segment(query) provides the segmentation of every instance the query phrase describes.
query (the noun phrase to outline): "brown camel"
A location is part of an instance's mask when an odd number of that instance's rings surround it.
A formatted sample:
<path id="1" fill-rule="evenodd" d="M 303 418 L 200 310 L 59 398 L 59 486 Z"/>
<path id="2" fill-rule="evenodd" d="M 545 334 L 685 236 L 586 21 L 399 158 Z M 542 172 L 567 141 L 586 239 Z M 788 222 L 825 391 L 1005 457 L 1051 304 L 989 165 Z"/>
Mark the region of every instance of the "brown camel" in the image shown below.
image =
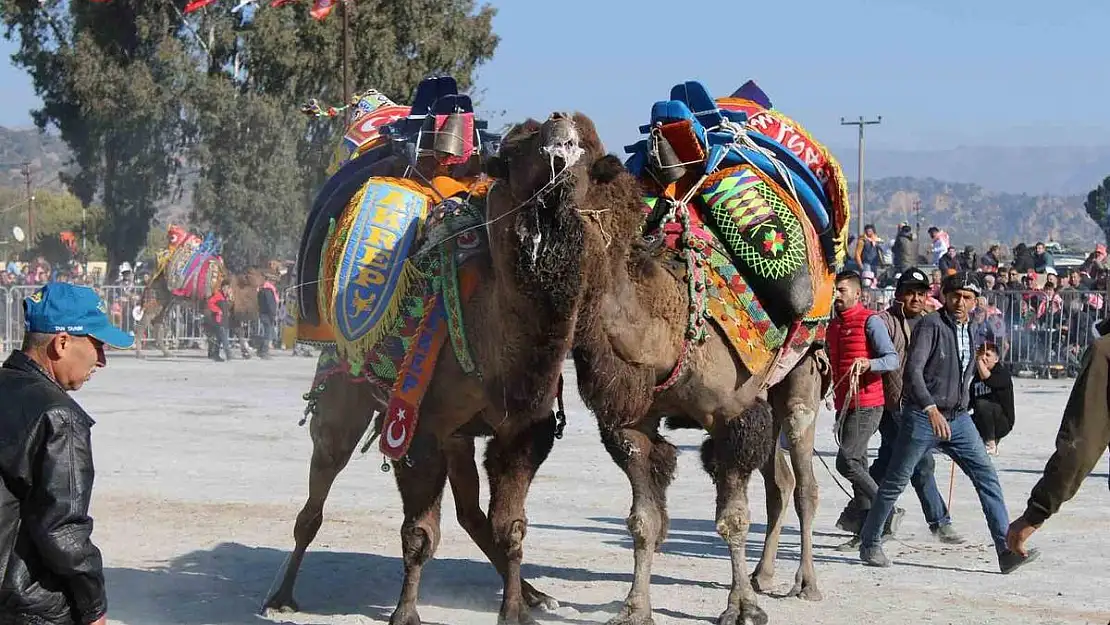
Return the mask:
<path id="1" fill-rule="evenodd" d="M 206 303 L 202 297 L 189 298 L 172 295 L 167 284 L 165 273 L 160 271 L 143 289 L 141 297 L 141 317 L 135 329 L 137 357 L 143 358 L 142 345 L 149 331 L 153 330 L 155 345 L 167 358 L 171 353 L 165 343 L 164 324 L 167 313 L 177 305 L 199 311 L 205 310 Z M 257 291 L 266 279 L 261 268 L 252 268 L 242 274 L 231 274 L 220 261 L 217 265 L 218 276 L 228 276 L 231 281 L 232 294 L 231 303 L 230 333 L 238 340 L 241 356 L 249 360 L 251 353 L 244 328 L 245 324 L 258 319 Z"/>
<path id="2" fill-rule="evenodd" d="M 634 498 L 627 524 L 634 540 L 635 578 L 622 610 L 609 624 L 647 624 L 652 622 L 649 585 L 653 553 L 667 534 L 666 490 L 675 472 L 676 448 L 658 433 L 665 417 L 675 427 L 700 427 L 709 434 L 702 450 L 703 465 L 717 486 L 716 527 L 730 548 L 733 576 L 727 607 L 718 620 L 722 625 L 767 623 L 766 613 L 759 607 L 745 560 L 745 543 L 751 521 L 746 489 L 751 472 L 772 462 L 767 478 L 785 489 L 787 476 L 771 458 L 776 429 L 761 377 L 749 374 L 715 326 L 709 326 L 704 342 L 686 341 L 690 308 L 688 285 L 666 269 L 660 254 L 637 244 L 644 220 L 641 185 L 614 155 L 606 155 L 591 120 L 580 114 L 569 116 L 554 112 L 544 124 L 530 119 L 510 131 L 498 157 L 489 161 L 488 170 L 511 193 L 490 199 L 496 213 L 547 190 L 541 201 L 547 214 L 576 216 L 585 235 L 582 265 L 590 267 L 574 334 L 573 354 L 581 397 L 597 417 L 604 447 L 629 478 Z M 797 505 L 805 528 L 811 527 L 817 488 L 808 462 L 812 449 L 812 429 L 804 412 L 816 407 L 817 353 L 810 351 L 801 367 L 768 394 L 783 410 L 803 493 Z M 556 155 L 585 153 L 576 167 L 590 173 L 554 179 Z M 814 596 L 816 587 L 811 562 L 799 570 L 796 593 Z M 776 535 L 767 545 L 776 548 L 783 504 L 773 501 Z M 772 565 L 766 555 L 759 582 L 769 581 Z"/>
<path id="3" fill-rule="evenodd" d="M 528 606 L 555 607 L 555 601 L 523 582 L 520 573 L 526 527 L 524 504 L 533 476 L 552 448 L 559 421 L 551 409 L 558 389 L 562 364 L 568 355 L 581 294 L 583 227 L 577 215 L 543 212 L 536 203 L 509 204 L 509 190 L 496 186 L 489 191 L 488 255 L 473 261 L 479 263 L 478 287 L 463 307 L 468 342 L 480 376 L 465 373 L 449 345 L 445 345 L 420 408 L 418 427 L 404 462 L 392 462 L 405 513 L 400 535 L 405 573 L 401 596 L 390 620 L 391 625 L 418 625 L 416 602 L 422 568 L 433 555 L 440 539 L 440 505 L 445 482 L 450 479 L 460 522 L 505 580 L 499 623 L 533 623 Z M 342 375 L 327 380 L 312 421 L 313 453 L 310 470 L 310 493 L 294 528 L 296 547 L 278 590 L 266 601 L 265 608 L 296 609 L 292 588 L 305 551 L 321 525 L 323 503 L 332 484 L 368 426 L 374 409 L 384 412 L 384 398 L 375 395 L 368 383 L 356 383 Z M 488 520 L 478 504 L 479 485 L 473 440 L 477 436 L 491 436 L 484 463 L 491 483 Z"/>

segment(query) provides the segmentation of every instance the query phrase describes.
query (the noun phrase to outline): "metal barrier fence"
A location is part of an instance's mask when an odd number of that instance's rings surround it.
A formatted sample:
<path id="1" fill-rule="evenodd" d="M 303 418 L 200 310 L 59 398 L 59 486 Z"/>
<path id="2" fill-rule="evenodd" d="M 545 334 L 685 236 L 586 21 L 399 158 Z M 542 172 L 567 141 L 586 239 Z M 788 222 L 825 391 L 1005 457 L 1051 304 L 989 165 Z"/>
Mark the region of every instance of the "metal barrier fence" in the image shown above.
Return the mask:
<path id="1" fill-rule="evenodd" d="M 981 326 L 979 340 L 993 342 L 999 346 L 1001 358 L 1014 374 L 1038 377 L 1074 376 L 1078 370 L 1083 351 L 1098 335 L 1094 326 L 1108 314 L 1106 293 L 1093 291 L 1065 290 L 1049 296 L 1045 291 L 990 291 L 982 296 L 973 316 Z M 893 299 L 894 289 L 869 290 L 865 295 L 867 306 L 877 310 L 886 308 Z"/>
<path id="2" fill-rule="evenodd" d="M 202 311 L 189 307 L 178 305 L 168 312 L 164 321 L 164 339 L 169 349 L 203 349 L 207 338 L 204 328 Z M 0 353 L 6 353 L 20 344 L 24 333 L 23 299 L 38 289 L 38 285 L 0 287 Z M 133 333 L 138 325 L 133 313 L 134 309 L 141 304 L 142 287 L 136 286 L 131 287 L 110 285 L 95 288 L 105 302 L 112 323 L 127 332 Z M 261 333 L 261 325 L 257 320 L 248 324 L 247 337 L 258 337 Z M 149 331 L 142 344 L 143 349 L 155 347 L 153 333 Z"/>
<path id="3" fill-rule="evenodd" d="M 1083 351 L 1097 335 L 1094 325 L 1106 316 L 1108 299 L 1102 292 L 1066 290 L 1050 297 L 1043 291 L 995 291 L 984 294 L 981 305 L 973 313 L 983 327 L 980 339 L 998 344 L 1002 359 L 1015 374 L 1053 377 L 1076 374 Z M 201 311 L 177 305 L 166 315 L 164 336 L 170 349 L 202 349 L 206 340 Z M 0 352 L 5 353 L 22 342 L 23 328 L 22 300 L 39 287 L 35 286 L 0 287 Z M 141 301 L 142 287 L 104 286 L 96 288 L 107 305 L 111 321 L 125 331 L 133 332 L 137 324 L 132 311 Z M 893 298 L 894 289 L 876 289 L 865 292 L 865 304 L 877 310 L 887 307 Z M 286 308 L 294 303 L 292 290 L 287 290 L 280 300 L 279 329 L 287 323 Z M 248 337 L 259 337 L 262 328 L 255 320 L 248 328 Z M 147 336 L 142 348 L 154 347 L 152 336 Z"/>

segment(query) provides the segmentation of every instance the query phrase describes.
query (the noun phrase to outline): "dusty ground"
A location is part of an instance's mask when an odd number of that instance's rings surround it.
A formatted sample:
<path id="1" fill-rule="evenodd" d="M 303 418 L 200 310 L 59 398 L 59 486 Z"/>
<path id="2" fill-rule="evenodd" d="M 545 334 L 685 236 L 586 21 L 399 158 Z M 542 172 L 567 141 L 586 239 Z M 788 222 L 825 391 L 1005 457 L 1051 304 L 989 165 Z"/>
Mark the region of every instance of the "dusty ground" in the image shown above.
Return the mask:
<path id="1" fill-rule="evenodd" d="M 273 360 L 218 364 L 194 357 L 141 361 L 118 355 L 77 397 L 95 416 L 94 449 L 98 472 L 93 507 L 96 540 L 106 555 L 111 621 L 130 625 L 263 623 L 256 612 L 292 544 L 292 523 L 305 495 L 310 444 L 307 429 L 297 425 L 315 361 L 281 354 Z M 909 510 L 899 543 L 887 547 L 896 565 L 884 571 L 861 566 L 854 555 L 833 550 L 845 537 L 832 527 L 845 498 L 821 463 L 815 465 L 822 492 L 817 535 L 817 570 L 825 601 L 761 598 L 773 623 L 900 624 L 1106 623 L 1110 618 L 1110 509 L 1105 457 L 1076 498 L 1033 539 L 1044 552 L 1039 562 L 1011 576 L 998 575 L 980 507 L 966 477 L 957 475 L 953 511 L 956 526 L 971 539 L 968 545 L 945 549 L 932 541 L 911 492 L 900 503 Z M 594 422 L 571 391 L 567 431 L 538 476 L 530 498 L 525 574 L 540 588 L 563 602 L 555 613 L 536 615 L 541 623 L 602 623 L 615 613 L 631 582 L 632 553 L 624 522 L 631 496 L 625 478 L 600 447 Z M 399 501 L 391 475 L 379 471 L 381 456 L 373 452 L 355 458 L 336 483 L 319 537 L 305 561 L 296 595 L 305 613 L 282 618 L 299 624 L 386 623 L 396 600 L 402 567 L 399 557 Z M 679 473 L 671 489 L 672 533 L 656 563 L 653 585 L 656 624 L 714 622 L 725 602 L 729 577 L 727 551 L 713 529 L 713 490 L 697 463 L 698 434 L 683 431 L 673 437 L 682 449 Z M 424 579 L 419 610 L 425 622 L 454 625 L 495 624 L 500 580 L 448 513 L 443 542 Z M 1011 514 L 1018 514 L 1050 451 L 1071 381 L 1022 381 L 1018 391 L 1019 423 L 997 459 Z M 797 523 L 792 510 L 779 559 L 779 591 L 790 588 L 798 551 Z M 750 489 L 756 514 L 749 554 L 753 564 L 763 537 L 762 484 Z M 832 463 L 831 413 L 821 415 L 818 446 Z M 947 492 L 950 463 L 942 458 L 937 469 L 942 492 Z"/>

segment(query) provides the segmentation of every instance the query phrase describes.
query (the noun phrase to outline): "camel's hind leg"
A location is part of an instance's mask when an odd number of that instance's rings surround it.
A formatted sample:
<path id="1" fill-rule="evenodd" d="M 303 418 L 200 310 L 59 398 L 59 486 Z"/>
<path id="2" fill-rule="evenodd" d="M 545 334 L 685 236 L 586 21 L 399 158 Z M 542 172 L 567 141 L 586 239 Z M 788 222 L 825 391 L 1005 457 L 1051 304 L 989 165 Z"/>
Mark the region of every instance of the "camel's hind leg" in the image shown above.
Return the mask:
<path id="1" fill-rule="evenodd" d="M 455 503 L 458 522 L 487 557 L 504 580 L 509 563 L 504 552 L 495 548 L 492 526 L 480 504 L 480 479 L 475 460 L 475 447 L 473 437 L 455 435 L 444 446 L 448 464 L 448 478 Z M 558 601 L 537 590 L 521 578 L 523 599 L 529 606 L 552 610 L 558 608 Z"/>
<path id="2" fill-rule="evenodd" d="M 556 425 L 556 413 L 552 412 L 546 419 L 530 424 L 526 429 L 499 433 L 490 441 L 486 452 L 485 465 L 490 483 L 490 497 L 489 518 L 493 533 L 494 549 L 499 559 L 503 558 L 506 564 L 503 597 L 499 615 L 499 625 L 536 623 L 529 614 L 524 599 L 520 569 L 523 557 L 523 547 L 527 529 L 525 503 L 532 480 L 552 449 Z"/>
<path id="3" fill-rule="evenodd" d="M 751 580 L 754 590 L 760 593 L 768 593 L 773 584 L 776 558 L 782 529 L 785 522 L 787 508 L 795 486 L 795 480 L 784 450 L 780 449 L 776 446 L 775 452 L 760 469 L 764 479 L 766 496 L 767 526 L 761 559 L 752 573 Z M 777 442 L 780 431 L 779 409 L 774 406 L 775 420 L 774 438 Z"/>
<path id="4" fill-rule="evenodd" d="M 441 501 L 447 475 L 447 460 L 434 437 L 417 431 L 409 448 L 408 457 L 412 462 L 410 467 L 407 462 L 393 462 L 395 478 L 402 500 L 405 518 L 401 530 L 402 553 L 404 568 L 404 577 L 398 604 L 390 618 L 389 625 L 421 625 L 416 606 L 423 567 L 432 557 L 440 540 Z"/>
<path id="5" fill-rule="evenodd" d="M 775 561 L 786 508 L 792 492 L 796 511 L 800 523 L 801 547 L 799 566 L 795 576 L 795 584 L 787 595 L 813 600 L 821 600 L 814 568 L 812 530 L 818 503 L 818 489 L 812 465 L 817 410 L 821 399 L 823 381 L 820 356 L 815 352 L 809 355 L 781 382 L 769 391 L 769 397 L 774 414 L 776 448 L 780 430 L 785 437 L 789 448 L 790 463 L 786 458 L 786 452 L 777 448 L 773 459 L 763 467 L 767 495 L 768 517 L 768 529 L 762 556 L 752 576 L 752 582 L 757 591 L 766 592 L 773 580 Z"/>
<path id="6" fill-rule="evenodd" d="M 621 610 L 607 625 L 649 625 L 653 623 L 650 596 L 650 584 L 652 561 L 657 546 L 664 536 L 668 525 L 666 506 L 666 490 L 673 478 L 677 463 L 676 448 L 655 432 L 647 433 L 638 429 L 623 428 L 614 430 L 602 430 L 602 441 L 607 451 L 616 463 L 626 474 L 631 484 L 633 499 L 627 525 L 634 542 L 634 576 L 632 586 Z"/>
<path id="7" fill-rule="evenodd" d="M 765 625 L 768 621 L 767 615 L 758 605 L 757 597 L 747 572 L 745 549 L 751 519 L 747 490 L 751 473 L 767 462 L 773 450 L 773 423 L 770 408 L 763 400 L 756 400 L 755 404 L 738 417 L 716 426 L 711 437 L 703 448 L 703 461 L 712 474 L 717 488 L 716 529 L 728 546 L 732 565 L 732 582 L 727 606 L 718 619 L 718 625 Z"/>
<path id="8" fill-rule="evenodd" d="M 348 462 L 354 450 L 370 423 L 375 406 L 380 406 L 369 383 L 355 383 L 344 377 L 336 377 L 329 380 L 318 400 L 316 413 L 310 421 L 310 430 L 313 446 L 309 475 L 309 492 L 307 500 L 297 517 L 294 528 L 295 548 L 286 565 L 281 584 L 277 591 L 267 599 L 264 608 L 295 612 L 299 609 L 293 597 L 294 584 L 306 550 L 317 534 L 323 519 L 323 508 L 333 482 Z"/>

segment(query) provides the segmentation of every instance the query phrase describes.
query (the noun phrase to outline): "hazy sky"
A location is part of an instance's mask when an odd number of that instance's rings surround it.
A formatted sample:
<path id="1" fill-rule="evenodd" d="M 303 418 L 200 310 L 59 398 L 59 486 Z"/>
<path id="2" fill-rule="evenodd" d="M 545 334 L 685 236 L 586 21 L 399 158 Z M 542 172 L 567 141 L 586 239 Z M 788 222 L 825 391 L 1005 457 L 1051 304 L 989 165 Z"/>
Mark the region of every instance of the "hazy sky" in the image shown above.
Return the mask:
<path id="1" fill-rule="evenodd" d="M 495 29 L 502 39 L 493 60 L 479 70 L 481 112 L 495 123 L 545 116 L 553 110 L 578 109 L 595 119 L 610 150 L 621 153 L 624 144 L 633 142 L 654 101 L 666 98 L 673 83 L 699 79 L 716 95 L 726 95 L 750 77 L 767 91 L 775 106 L 805 125 L 819 140 L 834 146 L 855 145 L 856 127 L 840 126 L 840 118 L 882 115 L 882 125 L 868 127 L 868 145 L 889 148 L 946 148 L 960 145 L 1110 144 L 1110 92 L 1107 29 L 1110 24 L 1110 3 L 1099 0 L 846 0 L 747 3 L 646 0 L 499 0 Z M 38 103 L 27 77 L 7 61 L 14 45 L 1 42 L 0 79 L 7 103 L 0 112 L 0 126 L 30 126 L 28 111 Z"/>

